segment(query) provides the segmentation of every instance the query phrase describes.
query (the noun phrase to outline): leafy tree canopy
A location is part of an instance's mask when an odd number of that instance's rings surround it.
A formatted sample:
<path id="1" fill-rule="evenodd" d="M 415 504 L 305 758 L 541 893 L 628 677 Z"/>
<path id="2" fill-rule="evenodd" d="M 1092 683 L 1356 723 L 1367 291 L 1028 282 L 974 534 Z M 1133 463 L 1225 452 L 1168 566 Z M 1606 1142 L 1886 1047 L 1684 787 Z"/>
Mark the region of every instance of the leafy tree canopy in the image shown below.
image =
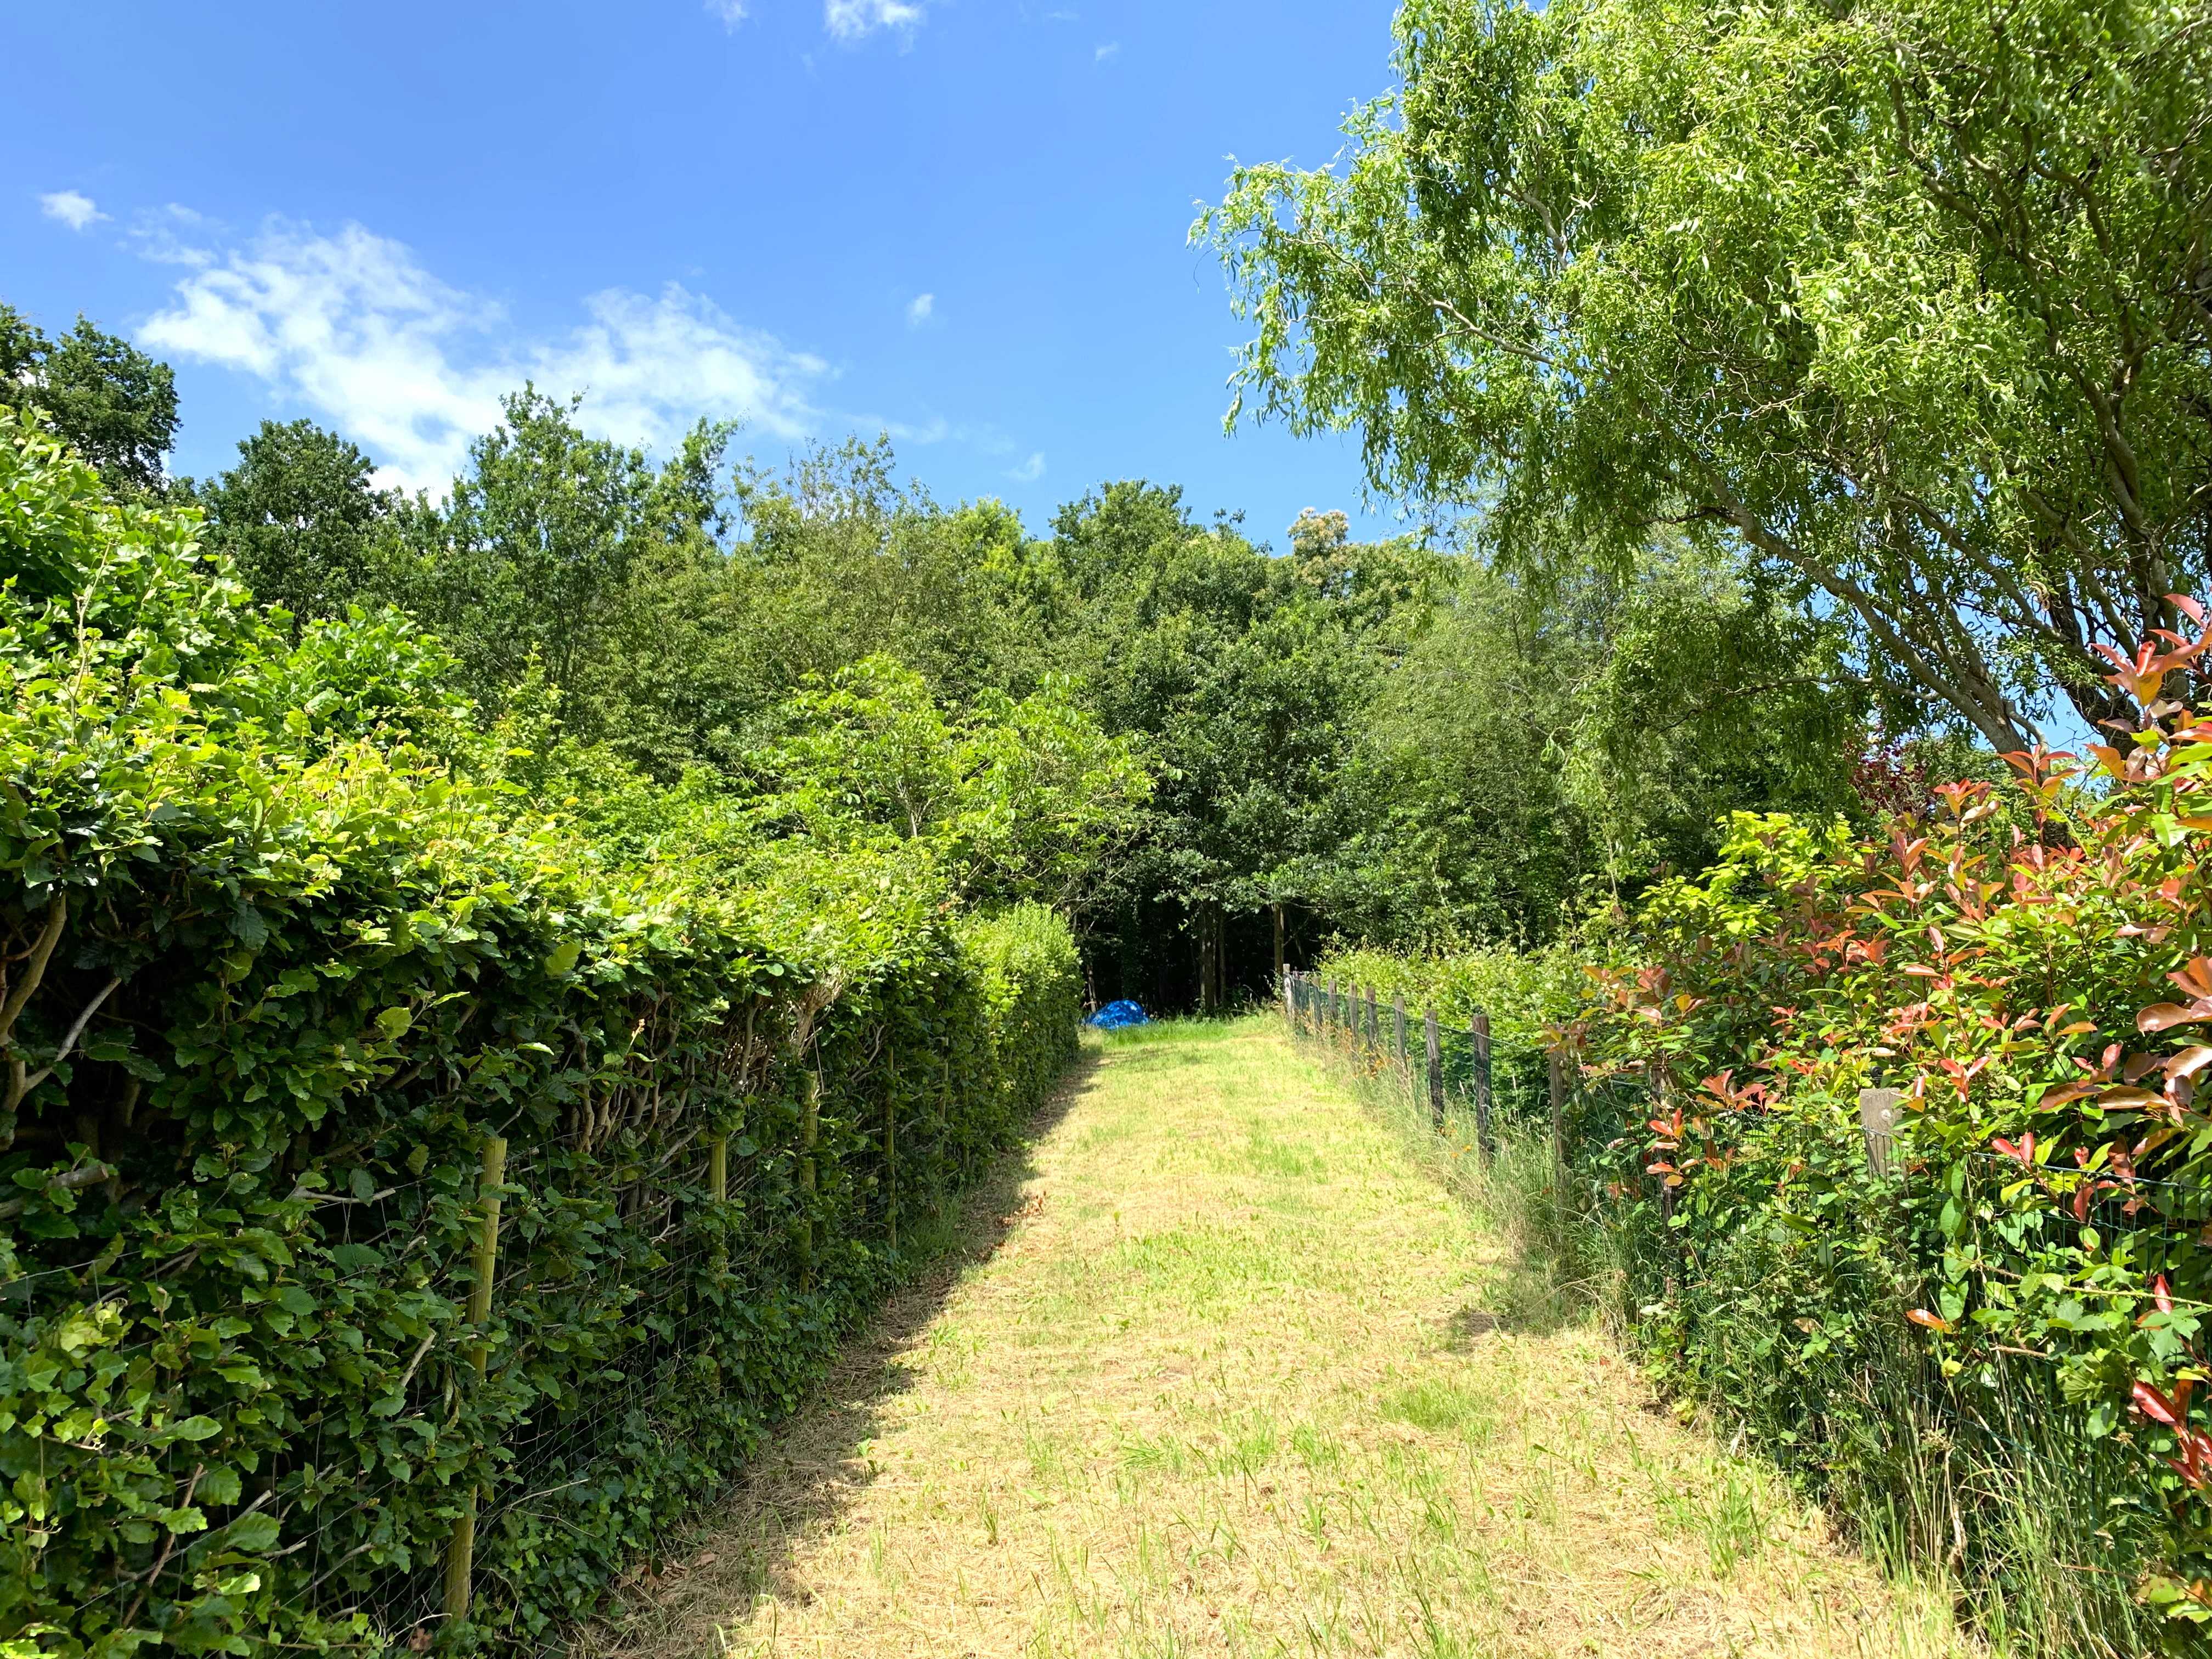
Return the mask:
<path id="1" fill-rule="evenodd" d="M 787 819 L 812 838 L 835 846 L 882 838 L 925 842 L 935 849 L 963 895 L 995 905 L 1036 901 L 1070 912 L 1082 902 L 1101 861 L 1138 835 L 1152 783 L 1132 740 L 1108 736 L 1076 702 L 1072 684 L 1058 677 L 1020 700 L 987 690 L 967 712 L 940 708 L 920 675 L 886 658 L 871 658 L 793 696 L 778 713 L 783 736 L 753 758 L 765 793 L 755 810 L 764 823 Z"/>
<path id="2" fill-rule="evenodd" d="M 2178 617 L 2166 595 L 2203 590 L 2212 507 L 2211 161 L 2203 88 L 2212 80 L 2212 38 L 2196 13 L 2140 0 L 2031 0 L 1996 9 L 1958 0 L 1712 8 L 1680 0 L 1565 0 L 1539 9 L 1486 0 L 1407 0 L 1397 21 L 1400 93 L 1356 111 L 1342 169 L 1243 167 L 1195 229 L 1221 251 L 1253 333 L 1237 376 L 1245 404 L 1301 431 L 1356 426 L 1378 484 L 1489 507 L 1489 536 L 1507 559 L 1531 564 L 1567 545 L 1622 570 L 1658 524 L 1715 528 L 1856 627 L 1870 661 L 1898 685 L 1947 706 L 2001 749 L 2030 733 L 2042 692 L 2060 686 L 2087 720 L 2124 714 L 2092 669 L 2092 644 L 2127 651 Z"/>
<path id="3" fill-rule="evenodd" d="M 0 404 L 40 410 L 59 436 L 100 471 L 111 487 L 142 493 L 157 492 L 164 486 L 164 459 L 173 446 L 179 416 L 173 371 L 116 336 L 105 333 L 80 315 L 73 330 L 55 340 L 13 308 L 0 301 Z"/>
<path id="4" fill-rule="evenodd" d="M 354 444 L 303 419 L 281 424 L 269 420 L 239 445 L 240 464 L 209 483 L 188 490 L 206 517 L 205 544 L 232 557 L 240 576 L 264 602 L 280 604 L 301 618 L 332 617 L 374 589 L 372 561 L 380 532 L 397 505 L 395 495 L 374 485 L 374 463 Z"/>
<path id="5" fill-rule="evenodd" d="M 1351 763 L 1347 793 L 1366 805 L 1327 897 L 1346 930 L 1374 939 L 1535 942 L 1548 938 L 1596 902 L 1641 888 L 1659 872 L 1700 870 L 1717 851 L 1716 826 L 1746 802 L 1784 806 L 1822 817 L 1856 809 L 1852 763 L 1882 727 L 1879 702 L 1853 669 L 1842 627 L 1821 622 L 1746 583 L 1726 560 L 1677 537 L 1638 553 L 1626 571 L 1589 572 L 1562 584 L 1537 584 L 1469 562 L 1428 630 L 1377 692 Z"/>

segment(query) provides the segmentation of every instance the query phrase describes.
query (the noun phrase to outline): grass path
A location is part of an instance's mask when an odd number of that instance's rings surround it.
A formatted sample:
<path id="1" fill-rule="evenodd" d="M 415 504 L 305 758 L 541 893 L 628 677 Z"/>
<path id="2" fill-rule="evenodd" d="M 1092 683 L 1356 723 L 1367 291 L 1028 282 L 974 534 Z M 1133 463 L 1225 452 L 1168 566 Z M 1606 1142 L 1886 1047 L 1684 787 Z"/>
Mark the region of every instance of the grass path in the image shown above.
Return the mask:
<path id="1" fill-rule="evenodd" d="M 1225 1026 L 1164 1026 L 1105 1044 L 1024 1158 L 1012 1158 L 935 1280 L 908 1291 L 811 1408 L 782 1431 L 740 1490 L 617 1629 L 593 1632 L 592 1652 L 765 1656 L 1269 1656 L 1931 1655 L 1962 1652 L 1935 1604 L 1887 1589 L 1754 1464 L 1729 1459 L 1662 1412 L 1597 1329 L 1502 1318 L 1510 1268 L 1474 1218 L 1444 1194 L 1396 1130 L 1261 1019 Z"/>

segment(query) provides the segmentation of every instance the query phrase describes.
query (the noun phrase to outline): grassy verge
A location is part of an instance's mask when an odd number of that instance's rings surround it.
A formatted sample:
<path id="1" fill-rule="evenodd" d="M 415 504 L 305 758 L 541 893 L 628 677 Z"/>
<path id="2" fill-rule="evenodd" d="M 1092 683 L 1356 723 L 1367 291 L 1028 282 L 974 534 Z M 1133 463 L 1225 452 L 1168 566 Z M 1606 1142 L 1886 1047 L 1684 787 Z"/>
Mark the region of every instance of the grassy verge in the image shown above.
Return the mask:
<path id="1" fill-rule="evenodd" d="M 1820 1521 L 1762 1462 L 1726 1455 L 1655 1405 L 1583 1302 L 1483 1218 L 1518 1214 L 1492 1194 L 1479 1214 L 1433 1176 L 1462 1182 L 1454 1163 L 1261 1021 L 1147 1030 L 1109 1040 L 1029 1150 L 1009 1159 L 933 1280 L 910 1290 L 820 1399 L 781 1435 L 720 1518 L 620 1631 L 594 1632 L 593 1650 L 756 1655 L 1423 1656 L 1425 1659 L 1621 1653 L 1932 1656 L 1961 1651 L 1939 1601 L 1893 1586 L 1831 1542 Z"/>
<path id="2" fill-rule="evenodd" d="M 2069 1433 L 2063 1419 L 2013 1410 L 1993 1421 L 1925 1376 L 1867 1376 L 1850 1400 L 1835 1402 L 1832 1420 L 1863 1425 L 1847 1462 L 1852 1478 L 1819 1483 L 1843 1535 L 1896 1580 L 1949 1603 L 1986 1652 L 2028 1659 L 2118 1659 L 2158 1651 L 2188 1651 L 2191 1632 L 2160 1622 L 2132 1597 L 2127 1580 L 2095 1564 L 2110 1553 L 2112 1494 L 2130 1487 L 2113 1449 Z M 1634 1255 L 1657 1248 L 1613 1230 L 1602 1217 L 1562 1201 L 1548 1132 L 1525 1123 L 1503 1123 L 1488 1166 L 1476 1155 L 1474 1121 L 1454 1095 L 1438 1133 L 1420 1080 L 1370 1054 L 1309 1038 L 1305 1047 L 1354 1090 L 1405 1151 L 1478 1217 L 1504 1248 L 1495 1270 L 1495 1302 L 1532 1325 L 1598 1324 L 1630 1348 L 1636 1322 Z M 1793 1437 L 1786 1422 L 1712 1417 L 1677 1399 L 1674 1414 L 1737 1449 L 1756 1451 Z M 1770 1334 L 1747 1321 L 1734 1337 L 1747 1348 Z M 1939 1414 L 1930 1403 L 1940 1397 L 1954 1407 Z"/>

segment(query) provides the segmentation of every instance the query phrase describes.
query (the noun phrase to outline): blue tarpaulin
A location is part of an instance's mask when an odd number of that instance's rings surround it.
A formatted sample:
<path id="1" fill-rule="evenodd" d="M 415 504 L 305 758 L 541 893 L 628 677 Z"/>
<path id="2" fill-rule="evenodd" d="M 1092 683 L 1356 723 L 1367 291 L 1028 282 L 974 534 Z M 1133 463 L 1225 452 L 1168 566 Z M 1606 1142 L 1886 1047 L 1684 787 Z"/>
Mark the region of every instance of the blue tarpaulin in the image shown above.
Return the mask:
<path id="1" fill-rule="evenodd" d="M 1149 1018 L 1136 1002 L 1123 1000 L 1114 1001 L 1104 1006 L 1089 1018 L 1088 1024 L 1097 1029 L 1110 1030 L 1149 1024 Z"/>

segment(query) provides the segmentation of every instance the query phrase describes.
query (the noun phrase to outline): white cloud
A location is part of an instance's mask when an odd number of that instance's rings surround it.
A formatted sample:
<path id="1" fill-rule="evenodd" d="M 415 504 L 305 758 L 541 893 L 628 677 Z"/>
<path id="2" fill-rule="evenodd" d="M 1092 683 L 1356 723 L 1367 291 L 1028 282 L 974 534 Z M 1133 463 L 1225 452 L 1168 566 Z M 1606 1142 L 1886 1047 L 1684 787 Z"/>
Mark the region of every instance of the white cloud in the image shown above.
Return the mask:
<path id="1" fill-rule="evenodd" d="M 907 315 L 909 326 L 919 326 L 929 319 L 933 312 L 934 296 L 930 293 L 924 293 L 916 296 L 907 307 Z"/>
<path id="2" fill-rule="evenodd" d="M 1041 453 L 1033 453 L 1024 464 L 1006 474 L 1009 478 L 1021 482 L 1035 482 L 1042 477 L 1046 470 L 1045 456 Z"/>
<path id="3" fill-rule="evenodd" d="M 211 264 L 216 257 L 206 243 L 218 234 L 219 228 L 192 210 L 174 203 L 157 210 L 143 210 L 134 215 L 126 236 L 140 257 L 156 263 L 171 264 L 198 269 Z"/>
<path id="4" fill-rule="evenodd" d="M 1101 45 L 1095 49 L 1094 57 L 1094 63 L 1103 63 L 1118 56 L 1121 47 L 1117 41 Z"/>
<path id="5" fill-rule="evenodd" d="M 972 433 L 965 425 L 956 427 L 940 414 L 933 416 L 923 424 L 878 417 L 856 417 L 852 423 L 857 430 L 878 429 L 902 444 L 927 447 L 952 439 L 972 441 Z"/>
<path id="6" fill-rule="evenodd" d="M 109 216 L 100 211 L 93 199 L 74 190 L 40 194 L 38 198 L 43 216 L 62 222 L 73 231 L 82 232 L 95 222 L 107 219 Z"/>
<path id="7" fill-rule="evenodd" d="M 704 0 L 704 8 L 707 12 L 720 20 L 728 29 L 734 30 L 748 16 L 748 8 L 745 0 Z"/>
<path id="8" fill-rule="evenodd" d="M 840 40 L 854 41 L 885 27 L 911 31 L 925 20 L 927 8 L 917 0 L 825 0 L 824 20 L 828 31 Z"/>
<path id="9" fill-rule="evenodd" d="M 498 305 L 439 282 L 404 245 L 351 224 L 333 236 L 275 220 L 246 246 L 199 251 L 199 267 L 176 285 L 176 302 L 140 331 L 144 344 L 256 376 L 289 400 L 306 405 L 379 458 L 384 483 L 441 490 L 463 459 L 470 440 L 497 422 L 499 397 L 529 379 L 550 394 L 587 393 L 582 417 L 591 428 L 626 441 L 667 448 L 699 415 L 743 418 L 776 436 L 798 438 L 813 423 L 804 387 L 828 372 L 823 362 L 737 324 L 708 300 L 672 283 L 656 297 L 612 289 L 586 298 L 586 321 L 556 339 L 520 342 Z"/>

